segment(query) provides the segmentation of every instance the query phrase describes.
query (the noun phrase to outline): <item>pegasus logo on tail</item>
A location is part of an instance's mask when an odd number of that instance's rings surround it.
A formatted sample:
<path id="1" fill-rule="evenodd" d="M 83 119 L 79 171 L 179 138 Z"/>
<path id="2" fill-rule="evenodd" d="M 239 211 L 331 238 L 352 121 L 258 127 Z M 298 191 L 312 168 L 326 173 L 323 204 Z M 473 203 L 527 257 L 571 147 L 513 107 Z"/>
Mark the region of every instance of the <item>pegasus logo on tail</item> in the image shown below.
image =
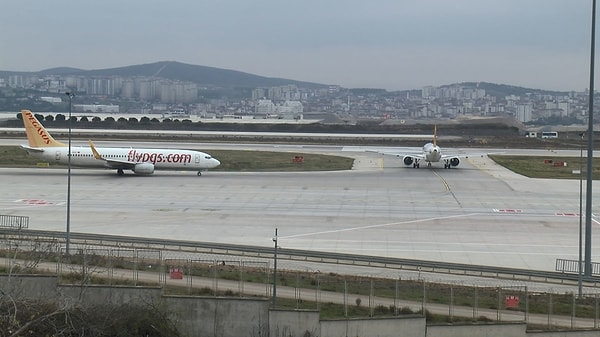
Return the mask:
<path id="1" fill-rule="evenodd" d="M 42 147 L 62 147 L 67 146 L 62 143 L 55 140 L 42 125 L 31 111 L 27 110 L 22 110 L 21 112 L 24 125 L 29 145 L 31 147 L 37 148 Z"/>

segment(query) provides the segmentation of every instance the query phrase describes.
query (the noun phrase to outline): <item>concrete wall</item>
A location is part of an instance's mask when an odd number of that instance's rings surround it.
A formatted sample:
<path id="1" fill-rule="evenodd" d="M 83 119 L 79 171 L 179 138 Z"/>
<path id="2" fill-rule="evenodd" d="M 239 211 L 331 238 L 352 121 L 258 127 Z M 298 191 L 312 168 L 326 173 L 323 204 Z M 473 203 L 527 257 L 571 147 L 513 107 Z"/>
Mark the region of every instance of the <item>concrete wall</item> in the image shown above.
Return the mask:
<path id="1" fill-rule="evenodd" d="M 425 337 L 426 329 L 426 322 L 424 317 L 399 317 L 399 318 L 377 319 L 379 318 L 369 319 L 330 320 L 325 321 L 321 321 L 321 332 L 320 336 L 327 337 L 345 337 L 349 336 L 358 337 L 368 337 L 372 336 L 383 337 Z"/>
<path id="2" fill-rule="evenodd" d="M 164 296 L 163 298 L 173 320 L 182 335 L 187 336 L 259 336 L 266 336 L 268 332 L 268 311 L 269 303 L 268 299 L 213 298 L 172 296 Z"/>
<path id="3" fill-rule="evenodd" d="M 290 336 L 309 337 L 321 336 L 320 329 L 320 314 L 318 311 L 300 310 L 269 310 L 269 325 L 270 337 L 286 337 Z"/>
<path id="4" fill-rule="evenodd" d="M 498 337 L 526 337 L 526 323 L 506 323 L 504 324 L 485 324 L 445 325 L 433 325 L 427 326 L 427 332 L 426 337 L 454 337 L 475 336 Z"/>
<path id="5" fill-rule="evenodd" d="M 0 290 L 9 295 L 15 298 L 21 298 L 47 300 L 55 301 L 58 297 L 57 287 L 58 285 L 58 278 L 53 276 L 41 275 L 28 275 L 27 277 L 0 275 Z"/>
<path id="6" fill-rule="evenodd" d="M 325 337 L 365 337 L 369 336 L 388 337 L 456 337 L 461 336 L 512 337 L 593 337 L 600 336 L 600 331 L 580 331 L 526 332 L 526 323 L 473 324 L 455 325 L 434 325 L 426 326 L 425 318 L 412 316 L 407 317 L 339 320 L 327 320 L 319 321 L 319 313 L 315 311 L 269 310 L 270 302 L 266 299 L 259 299 L 171 296 L 163 296 L 161 288 L 155 287 L 93 286 L 59 285 L 55 276 L 36 275 L 14 276 L 0 275 L 0 290 L 16 298 L 37 299 L 55 301 L 61 305 L 75 305 L 81 303 L 103 304 L 108 303 L 119 304 L 132 303 L 165 305 L 182 336 L 207 336 L 224 337 L 251 336 L 292 337 L 318 336 Z"/>
<path id="7" fill-rule="evenodd" d="M 73 303 L 108 304 L 121 305 L 125 304 L 140 305 L 155 304 L 161 301 L 161 288 L 157 287 L 143 287 L 121 286 L 107 286 L 89 285 L 85 286 L 71 285 L 59 285 L 58 292 L 63 296 L 60 296 L 60 305 L 64 306 L 68 306 Z"/>

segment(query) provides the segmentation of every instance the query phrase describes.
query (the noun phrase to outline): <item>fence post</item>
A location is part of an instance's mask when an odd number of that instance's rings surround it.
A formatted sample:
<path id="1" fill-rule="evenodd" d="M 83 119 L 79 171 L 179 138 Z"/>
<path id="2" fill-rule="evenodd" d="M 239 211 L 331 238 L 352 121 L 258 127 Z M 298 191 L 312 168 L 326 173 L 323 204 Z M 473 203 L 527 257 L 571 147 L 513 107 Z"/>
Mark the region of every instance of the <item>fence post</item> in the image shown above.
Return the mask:
<path id="1" fill-rule="evenodd" d="M 396 278 L 395 284 L 395 288 L 394 307 L 394 315 L 397 316 L 398 316 L 399 312 L 398 307 L 398 303 L 399 289 L 400 275 L 397 280 Z"/>
<path id="2" fill-rule="evenodd" d="M 348 317 L 348 311 L 347 304 L 348 306 L 347 299 L 348 301 L 347 284 L 347 280 L 344 279 L 344 315 L 347 319 Z"/>
<path id="3" fill-rule="evenodd" d="M 215 260 L 214 259 L 213 266 L 213 278 L 214 296 L 217 297 L 218 295 L 218 270 L 217 266 L 218 262 Z"/>
<path id="4" fill-rule="evenodd" d="M 108 261 L 107 270 L 109 278 L 109 285 L 112 285 L 113 283 L 114 269 L 114 253 L 115 249 L 109 248 L 108 255 Z M 134 280 L 134 286 L 137 285 Z"/>
<path id="5" fill-rule="evenodd" d="M 449 316 L 450 322 L 453 322 L 453 305 L 454 301 L 453 286 L 454 285 L 450 284 L 450 295 L 449 312 Z"/>
<path id="6" fill-rule="evenodd" d="M 548 294 L 549 298 L 548 303 L 548 328 L 550 331 L 551 327 L 551 323 L 552 309 L 553 308 L 552 301 L 552 295 L 550 291 Z"/>
<path id="7" fill-rule="evenodd" d="M 528 288 L 529 287 L 525 286 L 525 321 L 526 325 L 528 323 L 529 313 L 529 301 L 528 292 Z"/>
<path id="8" fill-rule="evenodd" d="M 499 287 L 497 288 L 498 298 L 497 316 L 497 321 L 501 321 L 501 307 L 502 303 L 501 300 L 501 287 Z"/>
<path id="9" fill-rule="evenodd" d="M 596 314 L 594 316 L 594 329 L 598 329 L 598 294 L 594 294 L 595 309 Z"/>
<path id="10" fill-rule="evenodd" d="M 374 283 L 372 278 L 370 278 L 370 290 L 369 301 L 370 313 L 370 317 L 374 317 L 374 296 L 373 291 L 374 293 L 374 287 L 373 283 Z"/>
<path id="11" fill-rule="evenodd" d="M 296 272 L 296 309 L 300 309 L 300 302 L 302 301 L 302 297 L 300 283 L 300 273 L 298 272 Z"/>
<path id="12" fill-rule="evenodd" d="M 572 306 L 571 323 L 571 329 L 573 329 L 575 325 L 576 309 L 576 296 L 574 292 L 572 295 Z"/>
<path id="13" fill-rule="evenodd" d="M 475 286 L 474 289 L 474 295 L 473 314 L 473 318 L 476 322 L 477 318 L 478 312 L 478 286 Z"/>
<path id="14" fill-rule="evenodd" d="M 320 309 L 320 271 L 317 271 L 316 278 L 316 285 L 315 298 L 317 307 L 317 311 L 321 310 Z"/>
<path id="15" fill-rule="evenodd" d="M 422 313 L 425 317 L 426 316 L 426 312 L 425 314 L 426 308 L 426 283 L 425 279 L 422 280 L 423 284 L 423 288 L 422 305 Z"/>
<path id="16" fill-rule="evenodd" d="M 244 289 L 243 272 L 244 264 L 242 260 L 240 260 L 239 262 L 238 260 L 239 272 L 239 284 L 238 289 L 239 293 L 239 297 L 243 297 Z"/>

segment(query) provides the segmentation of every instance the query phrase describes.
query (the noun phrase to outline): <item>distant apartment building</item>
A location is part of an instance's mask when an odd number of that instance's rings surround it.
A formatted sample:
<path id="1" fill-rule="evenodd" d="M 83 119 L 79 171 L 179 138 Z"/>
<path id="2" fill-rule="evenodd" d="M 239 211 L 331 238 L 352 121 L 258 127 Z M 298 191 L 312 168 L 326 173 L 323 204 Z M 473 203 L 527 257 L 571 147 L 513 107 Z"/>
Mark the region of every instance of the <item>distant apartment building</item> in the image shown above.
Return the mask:
<path id="1" fill-rule="evenodd" d="M 442 87 L 426 86 L 422 88 L 421 93 L 421 97 L 427 99 L 447 99 L 470 100 L 484 99 L 486 97 L 486 93 L 484 89 L 479 88 L 465 87 L 461 85 L 451 85 L 453 86 Z"/>
<path id="2" fill-rule="evenodd" d="M 260 87 L 252 90 L 252 99 L 253 101 L 257 101 L 261 99 L 267 98 L 268 90 L 265 88 Z"/>
<path id="3" fill-rule="evenodd" d="M 176 83 L 168 81 L 162 81 L 159 86 L 158 91 L 158 100 L 163 103 L 181 103 L 186 104 L 196 102 L 198 97 L 198 93 L 197 86 L 192 83 Z"/>
<path id="4" fill-rule="evenodd" d="M 10 75 L 8 78 L 8 86 L 14 88 L 24 88 L 33 86 L 37 82 L 38 78 L 36 77 L 31 76 L 15 75 Z"/>
<path id="5" fill-rule="evenodd" d="M 571 106 L 570 102 L 566 101 L 559 101 L 561 102 L 553 101 L 546 101 L 544 105 L 545 105 L 544 111 L 545 110 L 552 116 L 562 117 L 566 117 L 570 115 L 572 111 L 571 110 Z"/>
<path id="6" fill-rule="evenodd" d="M 105 113 L 119 113 L 120 110 L 118 105 L 109 105 L 89 104 L 76 104 L 72 106 L 74 111 L 82 112 Z"/>
<path id="7" fill-rule="evenodd" d="M 558 103 L 558 109 L 562 110 L 563 112 L 561 115 L 561 117 L 566 117 L 570 116 L 572 112 L 571 103 L 567 101 L 562 101 Z"/>
<path id="8" fill-rule="evenodd" d="M 327 89 L 329 94 L 334 94 L 340 92 L 340 88 L 341 89 L 339 85 L 330 85 Z"/>
<path id="9" fill-rule="evenodd" d="M 77 91 L 84 92 L 89 95 L 108 96 L 115 96 L 115 80 L 112 78 L 82 78 L 78 84 Z"/>
<path id="10" fill-rule="evenodd" d="M 273 101 L 298 101 L 302 99 L 306 99 L 308 97 L 306 93 L 298 88 L 296 85 L 287 85 L 283 86 L 269 87 L 267 88 L 261 87 L 253 89 L 252 94 L 252 100 L 257 101 L 261 99 L 269 99 Z"/>
<path id="11" fill-rule="evenodd" d="M 12 75 L 8 77 L 8 86 L 14 88 L 21 88 L 25 87 L 25 81 L 23 76 L 17 75 Z"/>
<path id="12" fill-rule="evenodd" d="M 516 113 L 515 117 L 518 121 L 523 122 L 528 122 L 532 120 L 533 116 L 533 105 L 530 103 L 527 103 L 523 104 L 517 104 L 516 107 Z"/>
<path id="13" fill-rule="evenodd" d="M 73 75 L 69 75 L 64 77 L 65 82 L 65 86 L 68 88 L 77 89 L 78 87 L 78 85 L 79 77 Z"/>
<path id="14" fill-rule="evenodd" d="M 301 114 L 303 111 L 303 106 L 301 102 L 299 101 L 285 101 L 284 103 L 277 107 L 277 113 L 280 114 Z"/>
<path id="15" fill-rule="evenodd" d="M 258 114 L 265 115 L 275 114 L 276 112 L 276 108 L 274 103 L 269 99 L 260 99 L 257 103 L 255 108 L 255 112 Z"/>
<path id="16" fill-rule="evenodd" d="M 143 100 L 144 101 L 152 101 L 154 100 L 156 96 L 156 92 L 158 84 L 158 80 L 154 79 L 140 79 L 137 83 L 139 87 L 138 95 L 139 99 Z"/>
<path id="17" fill-rule="evenodd" d="M 430 86 L 426 86 L 422 88 L 421 92 L 421 96 L 422 98 L 426 98 L 435 97 L 435 95 L 436 87 Z"/>
<path id="18" fill-rule="evenodd" d="M 136 92 L 135 87 L 136 89 L 135 81 L 131 79 L 130 79 L 122 81 L 121 90 L 120 94 L 122 98 L 128 99 L 132 99 L 137 98 Z"/>

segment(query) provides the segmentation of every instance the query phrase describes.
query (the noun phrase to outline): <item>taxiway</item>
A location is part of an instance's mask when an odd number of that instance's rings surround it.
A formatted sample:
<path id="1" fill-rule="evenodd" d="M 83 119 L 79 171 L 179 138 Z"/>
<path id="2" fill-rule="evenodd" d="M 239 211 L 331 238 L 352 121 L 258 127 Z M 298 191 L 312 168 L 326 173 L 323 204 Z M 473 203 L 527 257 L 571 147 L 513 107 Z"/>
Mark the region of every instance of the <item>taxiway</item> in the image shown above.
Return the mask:
<path id="1" fill-rule="evenodd" d="M 335 172 L 267 173 L 207 172 L 201 178 L 190 172 L 157 172 L 152 176 L 116 176 L 112 170 L 73 169 L 71 181 L 71 232 L 81 232 L 266 246 L 273 246 L 272 238 L 277 227 L 280 247 L 395 257 L 553 271 L 557 259 L 578 259 L 579 201 L 579 180 L 530 179 L 517 175 L 495 164 L 486 157 L 473 157 L 462 161 L 458 169 L 444 169 L 440 166 L 416 169 L 405 167 L 400 160 L 366 152 L 364 148 L 332 146 L 230 145 L 202 144 L 202 149 L 237 148 L 328 153 L 355 157 L 354 170 Z M 0 168 L 0 214 L 29 216 L 31 229 L 65 231 L 66 170 L 40 168 L 22 169 Z M 600 243 L 598 223 L 593 222 L 593 261 L 599 261 Z M 467 151 L 482 152 L 481 148 Z"/>

